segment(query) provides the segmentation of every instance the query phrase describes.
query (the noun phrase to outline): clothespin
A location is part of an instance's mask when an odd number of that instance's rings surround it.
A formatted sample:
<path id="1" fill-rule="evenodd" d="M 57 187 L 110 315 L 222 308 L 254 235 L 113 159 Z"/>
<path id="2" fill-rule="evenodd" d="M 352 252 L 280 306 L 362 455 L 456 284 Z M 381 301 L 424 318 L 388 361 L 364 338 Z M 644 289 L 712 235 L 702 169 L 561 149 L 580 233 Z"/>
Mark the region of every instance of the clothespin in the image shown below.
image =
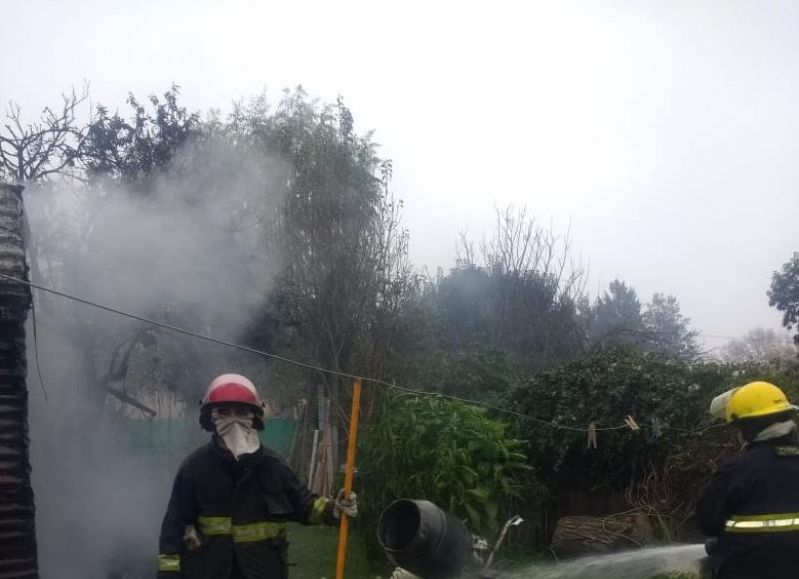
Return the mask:
<path id="1" fill-rule="evenodd" d="M 640 429 L 634 418 L 630 415 L 628 415 L 625 419 L 624 421 L 626 426 L 632 430 L 634 432 L 639 431 Z"/>
<path id="2" fill-rule="evenodd" d="M 595 422 L 591 422 L 588 427 L 587 434 L 587 449 L 597 449 L 597 437 L 596 424 Z"/>
<path id="3" fill-rule="evenodd" d="M 651 417 L 651 427 L 650 438 L 654 440 L 659 438 L 662 434 L 663 430 L 663 424 L 655 417 Z"/>

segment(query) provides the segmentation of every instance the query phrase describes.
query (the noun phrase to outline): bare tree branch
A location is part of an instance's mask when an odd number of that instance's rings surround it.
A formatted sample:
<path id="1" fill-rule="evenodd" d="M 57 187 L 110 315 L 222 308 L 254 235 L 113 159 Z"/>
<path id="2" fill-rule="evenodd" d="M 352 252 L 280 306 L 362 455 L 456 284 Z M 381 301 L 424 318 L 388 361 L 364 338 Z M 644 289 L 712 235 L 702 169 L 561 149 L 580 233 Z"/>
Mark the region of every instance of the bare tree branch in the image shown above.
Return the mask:
<path id="1" fill-rule="evenodd" d="M 57 175 L 73 178 L 77 176 L 77 171 L 86 137 L 87 129 L 79 123 L 77 116 L 80 105 L 87 101 L 89 94 L 88 82 L 84 84 L 80 92 L 72 88 L 71 92 L 62 94 L 62 104 L 60 109 L 44 108 L 38 121 L 26 124 L 22 120 L 20 104 L 9 103 L 6 113 L 5 134 L 0 130 L 0 174 L 12 180 L 23 182 L 43 181 Z"/>

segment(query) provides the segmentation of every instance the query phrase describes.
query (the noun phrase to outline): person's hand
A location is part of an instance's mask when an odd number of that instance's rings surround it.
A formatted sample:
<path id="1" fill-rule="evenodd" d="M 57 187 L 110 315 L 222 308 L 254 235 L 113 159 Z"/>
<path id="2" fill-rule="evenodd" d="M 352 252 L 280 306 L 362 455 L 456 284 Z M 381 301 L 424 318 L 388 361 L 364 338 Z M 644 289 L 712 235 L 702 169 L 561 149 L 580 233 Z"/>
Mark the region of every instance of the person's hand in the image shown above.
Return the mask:
<path id="1" fill-rule="evenodd" d="M 348 496 L 342 488 L 335 500 L 333 513 L 335 518 L 340 519 L 342 513 L 348 517 L 353 518 L 357 517 L 358 513 L 357 494 L 351 491 Z"/>
<path id="2" fill-rule="evenodd" d="M 184 531 L 183 542 L 185 547 L 187 551 L 196 551 L 200 549 L 201 545 L 201 541 L 197 532 L 196 528 L 192 525 L 187 525 Z"/>

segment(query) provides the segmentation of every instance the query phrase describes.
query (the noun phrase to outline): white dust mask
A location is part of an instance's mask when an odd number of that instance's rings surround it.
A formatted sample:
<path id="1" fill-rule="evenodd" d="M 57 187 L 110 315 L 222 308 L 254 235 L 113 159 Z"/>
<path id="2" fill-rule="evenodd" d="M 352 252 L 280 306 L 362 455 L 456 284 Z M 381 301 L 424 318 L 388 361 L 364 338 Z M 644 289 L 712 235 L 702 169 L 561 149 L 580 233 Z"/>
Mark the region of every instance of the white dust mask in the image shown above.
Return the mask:
<path id="1" fill-rule="evenodd" d="M 759 433 L 753 440 L 753 442 L 762 442 L 783 437 L 793 432 L 796 428 L 796 424 L 793 419 L 772 424 L 761 431 Z"/>
<path id="2" fill-rule="evenodd" d="M 237 461 L 241 455 L 252 453 L 258 450 L 260 446 L 260 441 L 258 433 L 253 426 L 254 413 L 250 412 L 246 416 L 238 415 L 232 413 L 224 416 L 219 414 L 218 409 L 214 408 L 211 413 L 211 417 L 217 433 L 221 438 L 226 446 L 231 452 Z"/>

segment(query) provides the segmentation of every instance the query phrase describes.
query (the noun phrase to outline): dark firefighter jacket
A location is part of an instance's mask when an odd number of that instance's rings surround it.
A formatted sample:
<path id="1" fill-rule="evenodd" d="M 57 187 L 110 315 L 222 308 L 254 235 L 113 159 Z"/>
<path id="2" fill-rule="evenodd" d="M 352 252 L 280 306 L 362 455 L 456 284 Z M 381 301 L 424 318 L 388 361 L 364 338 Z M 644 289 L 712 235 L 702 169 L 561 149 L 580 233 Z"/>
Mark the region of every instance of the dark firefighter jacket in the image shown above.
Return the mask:
<path id="1" fill-rule="evenodd" d="M 262 446 L 259 450 L 236 461 L 215 434 L 211 442 L 197 450 L 184 461 L 176 476 L 168 506 L 162 525 L 159 546 L 159 578 L 212 579 L 242 578 L 247 579 L 285 579 L 287 575 L 287 560 L 286 521 L 295 521 L 305 524 L 336 523 L 333 514 L 333 501 L 313 495 L 277 456 Z M 198 531 L 202 545 L 197 551 L 186 551 L 183 539 L 187 525 L 193 525 Z"/>
<path id="2" fill-rule="evenodd" d="M 698 501 L 696 511 L 699 528 L 705 535 L 719 538 L 711 556 L 717 577 L 723 579 L 783 579 L 799 577 L 799 447 L 761 443 L 754 443 L 742 454 L 720 467 Z"/>

